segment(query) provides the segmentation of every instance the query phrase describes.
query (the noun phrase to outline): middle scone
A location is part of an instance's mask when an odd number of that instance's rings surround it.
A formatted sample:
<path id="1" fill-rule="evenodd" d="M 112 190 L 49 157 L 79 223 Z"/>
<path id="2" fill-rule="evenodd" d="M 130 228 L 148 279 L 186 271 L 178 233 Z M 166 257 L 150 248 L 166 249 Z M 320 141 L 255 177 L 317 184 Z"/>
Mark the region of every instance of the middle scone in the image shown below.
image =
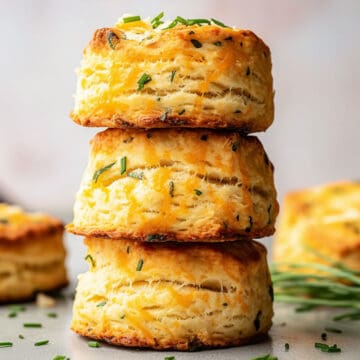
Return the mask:
<path id="1" fill-rule="evenodd" d="M 251 239 L 272 235 L 274 231 L 274 224 L 278 211 L 278 206 L 273 178 L 273 165 L 269 160 L 259 140 L 252 136 L 244 136 L 232 131 L 219 131 L 195 129 L 122 130 L 116 129 L 108 129 L 95 136 L 91 142 L 90 158 L 75 202 L 73 223 L 68 226 L 69 231 L 79 235 L 134 239 L 138 241 L 215 241 L 234 240 L 240 237 Z"/>

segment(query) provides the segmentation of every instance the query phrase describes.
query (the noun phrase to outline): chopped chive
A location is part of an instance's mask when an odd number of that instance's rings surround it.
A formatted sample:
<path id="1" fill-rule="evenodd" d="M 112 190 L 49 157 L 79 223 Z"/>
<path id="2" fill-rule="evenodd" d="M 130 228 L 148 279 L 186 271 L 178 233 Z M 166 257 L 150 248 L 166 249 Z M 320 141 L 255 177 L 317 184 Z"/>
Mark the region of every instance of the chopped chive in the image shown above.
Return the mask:
<path id="1" fill-rule="evenodd" d="M 8 315 L 9 318 L 12 318 L 17 317 L 18 313 L 19 312 L 10 312 Z"/>
<path id="2" fill-rule="evenodd" d="M 295 308 L 295 312 L 306 312 L 312 310 L 314 307 L 314 305 L 310 304 L 304 304 L 300 306 Z"/>
<path id="3" fill-rule="evenodd" d="M 246 76 L 249 76 L 251 71 L 250 72 L 250 67 L 248 66 L 246 70 Z"/>
<path id="4" fill-rule="evenodd" d="M 325 331 L 333 333 L 342 333 L 342 330 L 335 328 L 329 327 L 324 328 Z"/>
<path id="5" fill-rule="evenodd" d="M 85 261 L 89 259 L 90 261 L 92 266 L 95 267 L 95 262 L 93 258 L 89 253 L 87 256 L 86 254 Z"/>
<path id="6" fill-rule="evenodd" d="M 232 144 L 232 149 L 231 147 L 232 151 L 236 152 L 240 144 L 240 143 L 241 142 L 237 141 L 233 143 Z"/>
<path id="7" fill-rule="evenodd" d="M 71 360 L 65 356 L 61 355 L 57 355 L 52 359 L 55 360 Z"/>
<path id="8" fill-rule="evenodd" d="M 202 47 L 202 43 L 195 39 L 192 39 L 190 40 L 194 47 L 196 48 L 200 48 Z"/>
<path id="9" fill-rule="evenodd" d="M 126 249 L 127 254 L 131 253 L 130 252 L 130 246 L 128 245 Z"/>
<path id="10" fill-rule="evenodd" d="M 213 18 L 211 18 L 211 21 L 215 24 L 221 27 L 228 28 L 230 27 L 226 25 L 220 21 Z"/>
<path id="11" fill-rule="evenodd" d="M 194 189 L 195 194 L 198 196 L 202 195 L 202 191 L 198 190 L 199 189 Z"/>
<path id="12" fill-rule="evenodd" d="M 315 345 L 314 343 L 315 348 L 324 349 L 328 349 L 329 347 L 329 345 L 321 343 L 316 342 Z"/>
<path id="13" fill-rule="evenodd" d="M 213 45 L 218 46 L 222 46 L 222 42 L 221 41 L 217 41 L 213 43 Z"/>
<path id="14" fill-rule="evenodd" d="M 188 20 L 185 19 L 180 16 L 177 16 L 175 20 L 178 20 L 176 21 L 182 24 L 188 26 L 189 24 L 188 25 Z"/>
<path id="15" fill-rule="evenodd" d="M 206 24 L 210 25 L 212 23 L 207 19 L 200 18 L 196 19 L 187 19 L 188 26 L 194 25 L 197 24 L 199 25 Z"/>
<path id="16" fill-rule="evenodd" d="M 25 323 L 24 322 L 23 327 L 28 328 L 41 328 L 42 326 L 42 324 L 40 323 Z"/>
<path id="17" fill-rule="evenodd" d="M 127 164 L 127 160 L 126 156 L 125 156 L 121 158 L 120 163 L 121 168 L 120 169 L 120 175 L 123 175 L 126 171 Z"/>
<path id="18" fill-rule="evenodd" d="M 115 165 L 116 161 L 112 163 L 105 166 L 104 167 L 97 170 L 95 172 L 92 179 L 95 184 L 98 180 L 99 176 L 103 173 L 108 170 Z"/>
<path id="19" fill-rule="evenodd" d="M 170 77 L 170 81 L 173 82 L 176 72 L 176 70 L 173 70 L 171 73 Z"/>
<path id="20" fill-rule="evenodd" d="M 145 84 L 146 84 L 152 80 L 151 76 L 146 73 L 144 73 L 137 82 L 138 86 L 138 89 L 137 90 L 139 91 L 143 89 Z"/>
<path id="21" fill-rule="evenodd" d="M 138 16 L 134 16 L 126 17 L 122 19 L 123 21 L 123 23 L 128 23 L 138 21 L 142 20 L 141 19 L 141 17 L 137 15 Z"/>
<path id="22" fill-rule="evenodd" d="M 163 359 L 165 360 L 175 360 L 175 356 L 168 356 Z"/>
<path id="23" fill-rule="evenodd" d="M 18 335 L 19 339 L 25 339 L 25 337 L 21 334 Z"/>
<path id="24" fill-rule="evenodd" d="M 289 347 L 289 343 L 285 343 L 284 347 L 285 345 L 285 350 L 286 352 L 289 351 L 290 345 Z"/>
<path id="25" fill-rule="evenodd" d="M 49 312 L 48 314 L 47 312 L 47 317 L 52 318 L 57 318 L 58 317 L 57 313 L 53 312 Z"/>
<path id="26" fill-rule="evenodd" d="M 148 242 L 155 241 L 162 241 L 166 238 L 162 235 L 158 234 L 151 234 L 147 236 L 146 241 L 150 241 Z"/>
<path id="27" fill-rule="evenodd" d="M 88 346 L 94 348 L 98 348 L 100 347 L 100 343 L 97 341 L 89 341 L 88 344 Z"/>
<path id="28" fill-rule="evenodd" d="M 140 259 L 138 262 L 136 269 L 136 271 L 141 271 L 144 263 L 143 259 Z"/>
<path id="29" fill-rule="evenodd" d="M 130 177 L 141 180 L 143 179 L 143 172 L 138 172 L 135 171 L 128 173 L 127 176 Z"/>
<path id="30" fill-rule="evenodd" d="M 49 342 L 49 340 L 41 340 L 43 341 L 39 341 L 35 343 L 34 342 L 34 346 L 40 346 L 47 345 Z"/>
<path id="31" fill-rule="evenodd" d="M 171 28 L 175 27 L 178 23 L 178 22 L 176 19 L 170 23 L 166 28 L 163 28 L 163 30 L 171 29 Z"/>
<path id="32" fill-rule="evenodd" d="M 119 38 L 117 34 L 112 31 L 109 31 L 107 34 L 107 38 L 108 44 L 114 51 L 116 48 L 116 46 L 119 40 Z"/>
<path id="33" fill-rule="evenodd" d="M 13 343 L 11 342 L 0 342 L 0 348 L 8 347 L 12 347 L 13 345 Z"/>
<path id="34" fill-rule="evenodd" d="M 175 182 L 171 181 L 169 183 L 169 193 L 171 197 L 174 197 L 174 183 Z"/>
<path id="35" fill-rule="evenodd" d="M 278 358 L 276 357 L 271 356 L 270 354 L 266 354 L 266 355 L 250 359 L 253 360 L 278 360 Z"/>
<path id="36" fill-rule="evenodd" d="M 184 114 L 186 110 L 184 109 L 182 109 L 179 113 L 178 111 L 178 115 L 180 115 Z"/>
<path id="37" fill-rule="evenodd" d="M 95 306 L 97 307 L 102 307 L 106 305 L 107 301 L 102 301 Z"/>
<path id="38" fill-rule="evenodd" d="M 26 307 L 22 305 L 11 305 L 7 307 L 10 312 L 24 312 L 26 309 Z"/>
<path id="39" fill-rule="evenodd" d="M 156 16 L 151 20 L 151 24 L 154 29 L 155 29 L 159 26 L 163 24 L 164 22 L 160 20 L 163 18 L 164 14 L 164 12 L 162 12 Z"/>

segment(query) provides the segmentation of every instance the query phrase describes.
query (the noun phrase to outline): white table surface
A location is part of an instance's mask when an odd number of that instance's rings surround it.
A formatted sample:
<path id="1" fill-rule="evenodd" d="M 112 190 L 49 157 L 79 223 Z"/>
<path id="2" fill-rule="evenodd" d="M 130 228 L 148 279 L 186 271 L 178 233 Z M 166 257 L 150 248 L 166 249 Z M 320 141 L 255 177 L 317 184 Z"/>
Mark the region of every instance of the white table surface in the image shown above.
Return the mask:
<path id="1" fill-rule="evenodd" d="M 33 304 L 26 304 L 26 311 L 22 312 L 15 318 L 8 318 L 9 311 L 7 306 L 0 306 L 0 342 L 8 341 L 13 342 L 13 347 L 5 348 L 0 348 L 0 360 L 51 360 L 56 355 L 66 355 L 72 360 L 100 360 L 104 359 L 155 360 L 162 360 L 167 356 L 175 356 L 176 360 L 190 359 L 209 360 L 216 359 L 227 360 L 249 360 L 254 357 L 270 353 L 280 360 L 305 360 L 320 359 L 360 360 L 360 321 L 346 322 L 335 322 L 330 319 L 337 313 L 330 309 L 319 309 L 304 313 L 295 313 L 293 306 L 279 304 L 275 305 L 275 315 L 269 339 L 262 343 L 234 348 L 187 353 L 166 351 L 132 350 L 101 344 L 101 348 L 89 348 L 87 344 L 88 339 L 82 338 L 69 330 L 72 304 L 71 294 L 75 285 L 76 274 L 87 269 L 85 262 L 78 260 L 83 258 L 85 251 L 79 238 L 69 237 L 67 245 L 71 250 L 68 262 L 72 283 L 65 292 L 66 296 L 64 300 L 58 300 L 56 307 L 49 309 L 39 308 Z M 322 342 L 321 335 L 325 327 L 334 327 L 343 330 L 341 334 L 328 333 L 328 345 L 336 344 L 342 349 L 342 353 L 323 353 L 313 347 L 315 342 Z M 24 322 L 42 322 L 43 328 L 23 328 Z M 48 345 L 36 347 L 34 343 L 41 340 L 50 340 Z M 57 312 L 58 318 L 47 317 L 47 312 Z M 291 349 L 285 353 L 284 343 L 289 343 Z M 23 335 L 26 339 L 19 339 L 19 334 Z"/>

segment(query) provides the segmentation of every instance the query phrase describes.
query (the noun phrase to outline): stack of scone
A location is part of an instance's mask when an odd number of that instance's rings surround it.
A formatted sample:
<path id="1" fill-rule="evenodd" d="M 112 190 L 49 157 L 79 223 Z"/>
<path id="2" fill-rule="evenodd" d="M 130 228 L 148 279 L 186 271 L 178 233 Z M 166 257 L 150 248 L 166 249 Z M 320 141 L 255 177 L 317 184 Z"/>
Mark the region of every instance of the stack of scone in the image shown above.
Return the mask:
<path id="1" fill-rule="evenodd" d="M 78 85 L 72 117 L 80 125 L 112 128 L 97 134 L 91 142 L 90 159 L 75 201 L 73 223 L 68 226 L 69 231 L 84 236 L 90 270 L 80 276 L 74 305 L 72 329 L 82 335 L 119 345 L 186 350 L 202 347 L 229 346 L 252 342 L 264 337 L 272 324 L 272 289 L 264 247 L 251 239 L 272 235 L 278 208 L 273 179 L 273 168 L 259 140 L 247 133 L 266 130 L 273 120 L 273 95 L 270 50 L 253 32 L 228 27 L 216 20 L 178 18 L 169 24 L 163 24 L 162 14 L 150 21 L 143 21 L 136 16 L 122 18 L 115 27 L 97 30 L 86 49 L 78 75 Z"/>

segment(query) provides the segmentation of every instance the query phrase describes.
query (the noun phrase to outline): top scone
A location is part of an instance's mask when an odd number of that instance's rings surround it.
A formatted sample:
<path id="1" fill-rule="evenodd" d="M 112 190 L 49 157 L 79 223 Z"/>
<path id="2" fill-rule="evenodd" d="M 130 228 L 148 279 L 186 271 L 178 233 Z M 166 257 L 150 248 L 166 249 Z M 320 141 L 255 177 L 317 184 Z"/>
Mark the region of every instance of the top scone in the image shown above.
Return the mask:
<path id="1" fill-rule="evenodd" d="M 221 128 L 235 128 L 244 133 L 249 133 L 266 130 L 272 123 L 274 115 L 270 49 L 251 31 L 226 27 L 216 20 L 210 21 L 202 19 L 188 20 L 179 17 L 170 24 L 162 24 L 161 17 L 151 21 L 139 20 L 139 17 L 124 17 L 112 28 L 104 28 L 97 30 L 85 50 L 78 77 L 75 105 L 71 115 L 73 120 L 80 125 L 88 126 L 118 128 L 132 127 L 145 128 L 182 127 Z"/>

